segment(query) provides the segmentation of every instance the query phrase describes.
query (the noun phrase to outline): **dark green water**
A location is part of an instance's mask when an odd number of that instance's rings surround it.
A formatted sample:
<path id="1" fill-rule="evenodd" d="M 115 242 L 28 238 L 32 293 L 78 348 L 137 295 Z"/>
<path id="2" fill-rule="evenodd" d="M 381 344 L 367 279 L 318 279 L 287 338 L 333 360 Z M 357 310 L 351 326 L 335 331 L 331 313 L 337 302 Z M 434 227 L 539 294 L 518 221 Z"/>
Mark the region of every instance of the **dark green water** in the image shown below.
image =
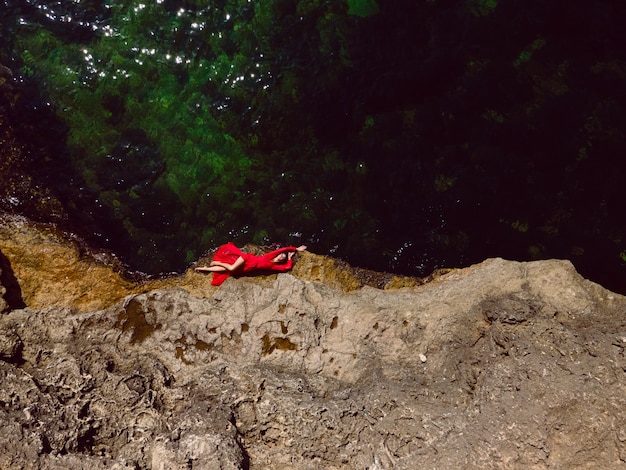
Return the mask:
<path id="1" fill-rule="evenodd" d="M 1 21 L 2 51 L 0 62 L 14 71 L 21 95 L 12 117 L 31 156 L 27 170 L 63 202 L 73 229 L 95 244 L 115 250 L 132 268 L 152 273 L 181 270 L 207 250 L 231 239 L 237 242 L 306 244 L 317 253 L 332 254 L 361 267 L 424 276 L 437 267 L 464 266 L 495 255 L 518 260 L 569 258 L 583 275 L 626 294 L 626 221 L 624 209 L 626 102 L 626 64 L 621 29 L 626 7 L 607 0 L 533 2 L 498 0 L 376 2 L 372 0 L 330 1 L 309 0 L 131 1 L 82 0 L 57 2 L 3 0 Z M 2 207 L 19 212 L 20 202 L 5 196 Z"/>

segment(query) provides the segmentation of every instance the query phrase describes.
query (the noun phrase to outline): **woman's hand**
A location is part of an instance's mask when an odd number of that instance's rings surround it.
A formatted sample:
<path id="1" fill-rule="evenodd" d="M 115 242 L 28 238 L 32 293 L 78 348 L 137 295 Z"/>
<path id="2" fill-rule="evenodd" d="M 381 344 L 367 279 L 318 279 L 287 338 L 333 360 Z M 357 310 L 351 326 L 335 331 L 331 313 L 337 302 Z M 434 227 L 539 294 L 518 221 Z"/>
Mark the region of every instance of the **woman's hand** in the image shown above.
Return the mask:
<path id="1" fill-rule="evenodd" d="M 296 250 L 297 252 L 301 252 L 305 250 L 306 250 L 307 247 L 304 245 L 302 245 L 296 248 Z M 288 259 L 291 260 L 295 254 L 296 252 L 292 251 L 290 251 L 287 256 L 288 256 Z"/>

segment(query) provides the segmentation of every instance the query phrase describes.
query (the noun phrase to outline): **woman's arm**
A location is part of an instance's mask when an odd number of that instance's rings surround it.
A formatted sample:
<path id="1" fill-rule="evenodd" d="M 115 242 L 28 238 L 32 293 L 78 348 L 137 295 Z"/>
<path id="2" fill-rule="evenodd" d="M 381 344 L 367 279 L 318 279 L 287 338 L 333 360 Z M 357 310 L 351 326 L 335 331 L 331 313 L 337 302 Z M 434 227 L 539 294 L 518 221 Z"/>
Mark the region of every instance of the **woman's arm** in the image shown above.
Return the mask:
<path id="1" fill-rule="evenodd" d="M 288 271 L 292 269 L 293 263 L 292 257 L 295 252 L 302 251 L 307 248 L 303 245 L 297 248 L 292 246 L 284 247 L 255 258 L 254 264 L 246 264 L 244 268 L 245 271 L 260 270 L 266 270 L 280 272 Z M 287 254 L 282 257 L 280 259 L 280 254 Z"/>
<path id="2" fill-rule="evenodd" d="M 304 244 L 296 248 L 292 246 L 284 247 L 273 251 L 262 256 L 265 258 L 272 259 L 282 253 L 288 253 L 289 259 L 297 252 L 305 251 L 307 247 Z"/>
<path id="3" fill-rule="evenodd" d="M 306 250 L 307 247 L 305 245 L 301 245 L 294 250 L 296 251 L 290 251 L 288 254 L 288 258 L 291 259 L 294 255 L 296 252 L 300 252 Z"/>

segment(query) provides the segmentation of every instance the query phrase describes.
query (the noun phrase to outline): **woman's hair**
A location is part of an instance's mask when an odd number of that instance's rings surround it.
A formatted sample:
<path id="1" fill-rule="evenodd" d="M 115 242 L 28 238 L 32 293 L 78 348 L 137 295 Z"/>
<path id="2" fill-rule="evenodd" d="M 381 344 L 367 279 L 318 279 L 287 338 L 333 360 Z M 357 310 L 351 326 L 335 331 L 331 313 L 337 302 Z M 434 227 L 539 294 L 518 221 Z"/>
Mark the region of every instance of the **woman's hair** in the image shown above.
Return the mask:
<path id="1" fill-rule="evenodd" d="M 288 257 L 286 253 L 285 254 L 284 252 L 277 255 L 273 258 L 273 261 L 276 263 L 282 263 L 286 262 Z"/>

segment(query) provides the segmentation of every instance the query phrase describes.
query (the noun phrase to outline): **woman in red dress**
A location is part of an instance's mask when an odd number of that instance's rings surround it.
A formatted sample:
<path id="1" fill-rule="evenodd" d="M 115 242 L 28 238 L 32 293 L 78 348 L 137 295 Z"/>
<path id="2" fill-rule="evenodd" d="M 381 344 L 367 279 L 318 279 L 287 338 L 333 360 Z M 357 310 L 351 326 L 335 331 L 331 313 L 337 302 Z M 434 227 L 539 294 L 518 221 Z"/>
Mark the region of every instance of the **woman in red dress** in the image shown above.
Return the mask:
<path id="1" fill-rule="evenodd" d="M 244 275 L 259 271 L 282 272 L 288 271 L 292 269 L 293 263 L 292 257 L 297 252 L 306 250 L 306 246 L 294 247 L 291 246 L 282 248 L 260 256 L 244 253 L 231 242 L 219 247 L 210 265 L 195 268 L 196 271 L 203 272 L 213 272 L 212 285 L 220 285 L 231 275 Z"/>

